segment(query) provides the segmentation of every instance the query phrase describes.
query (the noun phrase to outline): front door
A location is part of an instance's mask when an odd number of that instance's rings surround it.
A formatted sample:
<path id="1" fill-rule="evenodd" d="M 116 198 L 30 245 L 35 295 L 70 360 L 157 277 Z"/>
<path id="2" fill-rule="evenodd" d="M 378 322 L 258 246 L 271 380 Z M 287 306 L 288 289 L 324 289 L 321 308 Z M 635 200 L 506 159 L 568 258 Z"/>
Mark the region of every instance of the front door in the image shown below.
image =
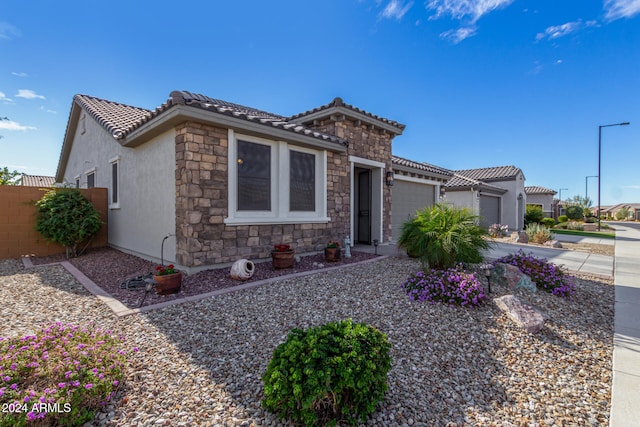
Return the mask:
<path id="1" fill-rule="evenodd" d="M 371 170 L 366 170 L 358 173 L 358 230 L 357 241 L 360 243 L 371 244 Z"/>

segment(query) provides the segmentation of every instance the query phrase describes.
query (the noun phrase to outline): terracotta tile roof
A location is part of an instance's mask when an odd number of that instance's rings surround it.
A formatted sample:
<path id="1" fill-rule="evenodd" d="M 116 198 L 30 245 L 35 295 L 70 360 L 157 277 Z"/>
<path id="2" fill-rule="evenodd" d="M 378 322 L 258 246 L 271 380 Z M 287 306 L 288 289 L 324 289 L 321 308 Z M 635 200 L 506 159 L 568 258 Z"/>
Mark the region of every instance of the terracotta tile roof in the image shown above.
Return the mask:
<path id="1" fill-rule="evenodd" d="M 475 169 L 461 170 L 457 170 L 454 172 L 465 177 L 485 182 L 492 181 L 503 180 L 516 177 L 521 171 L 520 169 L 514 166 L 501 166 L 497 167 L 492 167 Z"/>
<path id="2" fill-rule="evenodd" d="M 558 193 L 554 190 L 539 186 L 525 186 L 525 194 L 529 195 L 538 194 L 549 194 L 554 195 Z"/>
<path id="3" fill-rule="evenodd" d="M 31 175 L 23 174 L 21 180 L 21 186 L 40 187 L 49 187 L 53 186 L 55 182 L 55 178 L 51 176 L 45 176 Z"/>
<path id="4" fill-rule="evenodd" d="M 453 172 L 449 170 L 433 165 L 423 162 L 417 162 L 396 156 L 392 156 L 392 163 L 395 165 L 402 166 L 419 170 L 434 174 L 445 175 L 443 176 L 453 177 Z"/>
<path id="5" fill-rule="evenodd" d="M 336 97 L 333 101 L 325 105 L 291 116 L 289 120 L 298 120 L 303 118 L 306 116 L 336 107 L 342 107 L 352 111 L 358 113 L 396 128 L 401 132 L 405 129 L 406 125 L 399 123 L 399 122 L 384 118 L 373 114 L 349 104 L 347 104 L 340 98 Z"/>
<path id="6" fill-rule="evenodd" d="M 340 138 L 317 131 L 296 123 L 291 123 L 287 117 L 270 113 L 260 110 L 186 91 L 173 91 L 166 103 L 153 110 L 148 110 L 85 95 L 75 95 L 74 100 L 79 104 L 115 138 L 120 139 L 124 138 L 133 131 L 176 105 L 185 105 L 203 109 L 215 113 L 233 117 L 262 125 L 280 129 L 322 140 L 342 145 L 348 145 L 347 141 Z"/>

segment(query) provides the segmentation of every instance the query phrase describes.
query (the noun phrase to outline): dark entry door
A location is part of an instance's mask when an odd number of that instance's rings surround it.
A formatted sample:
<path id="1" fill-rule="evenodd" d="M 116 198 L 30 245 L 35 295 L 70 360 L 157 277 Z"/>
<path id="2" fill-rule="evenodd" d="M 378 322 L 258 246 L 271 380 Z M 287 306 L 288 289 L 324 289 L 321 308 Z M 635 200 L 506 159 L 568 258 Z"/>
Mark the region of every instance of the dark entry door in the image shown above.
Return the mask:
<path id="1" fill-rule="evenodd" d="M 371 171 L 367 170 L 358 173 L 358 243 L 362 243 L 371 244 Z"/>

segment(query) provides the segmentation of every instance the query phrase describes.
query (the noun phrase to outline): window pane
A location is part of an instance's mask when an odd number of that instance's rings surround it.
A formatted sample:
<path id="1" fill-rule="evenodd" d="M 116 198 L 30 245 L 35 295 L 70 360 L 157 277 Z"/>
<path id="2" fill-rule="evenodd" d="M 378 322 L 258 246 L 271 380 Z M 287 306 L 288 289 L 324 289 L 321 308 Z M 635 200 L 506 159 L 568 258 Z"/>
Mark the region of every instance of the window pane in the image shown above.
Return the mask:
<path id="1" fill-rule="evenodd" d="M 315 211 L 315 155 L 291 150 L 290 153 L 290 211 Z"/>
<path id="2" fill-rule="evenodd" d="M 93 188 L 95 185 L 95 173 L 92 173 L 87 175 L 87 188 Z"/>
<path id="3" fill-rule="evenodd" d="M 238 183 L 237 190 L 238 210 L 261 211 L 271 211 L 271 146 L 243 141 L 238 141 Z"/>
<path id="4" fill-rule="evenodd" d="M 114 204 L 118 203 L 118 163 L 112 163 L 112 203 Z"/>

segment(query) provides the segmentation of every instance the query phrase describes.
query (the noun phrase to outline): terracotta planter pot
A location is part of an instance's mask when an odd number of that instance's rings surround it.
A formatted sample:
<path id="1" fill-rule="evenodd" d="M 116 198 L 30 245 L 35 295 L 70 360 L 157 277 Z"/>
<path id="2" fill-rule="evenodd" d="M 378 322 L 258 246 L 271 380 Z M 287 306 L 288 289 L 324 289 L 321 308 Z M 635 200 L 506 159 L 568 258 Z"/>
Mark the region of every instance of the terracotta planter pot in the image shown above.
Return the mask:
<path id="1" fill-rule="evenodd" d="M 335 262 L 340 261 L 341 257 L 341 250 L 338 246 L 338 248 L 325 248 L 324 251 L 325 260 L 328 262 Z"/>
<path id="2" fill-rule="evenodd" d="M 289 268 L 293 267 L 295 251 L 291 250 L 292 251 L 272 251 L 271 253 L 272 257 L 272 261 L 274 268 L 278 269 L 282 269 Z"/>
<path id="3" fill-rule="evenodd" d="M 182 272 L 178 272 L 173 274 L 157 276 L 155 274 L 153 277 L 156 282 L 156 293 L 160 295 L 165 295 L 178 293 L 180 291 L 182 279 Z"/>

